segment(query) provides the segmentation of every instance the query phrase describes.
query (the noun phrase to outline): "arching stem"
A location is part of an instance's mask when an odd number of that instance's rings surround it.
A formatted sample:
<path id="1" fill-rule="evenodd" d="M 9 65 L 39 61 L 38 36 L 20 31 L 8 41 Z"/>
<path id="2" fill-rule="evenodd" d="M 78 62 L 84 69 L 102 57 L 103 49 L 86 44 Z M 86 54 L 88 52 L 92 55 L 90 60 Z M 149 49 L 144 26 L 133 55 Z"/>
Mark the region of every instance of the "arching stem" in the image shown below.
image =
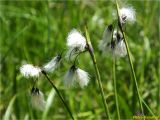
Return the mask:
<path id="1" fill-rule="evenodd" d="M 47 79 L 55 90 L 58 95 L 60 99 L 63 103 L 66 109 L 73 120 L 74 120 L 74 118 L 71 111 L 68 106 L 67 104 L 60 93 L 58 89 L 53 83 L 50 79 L 45 71 L 42 71 L 42 72 Z"/>

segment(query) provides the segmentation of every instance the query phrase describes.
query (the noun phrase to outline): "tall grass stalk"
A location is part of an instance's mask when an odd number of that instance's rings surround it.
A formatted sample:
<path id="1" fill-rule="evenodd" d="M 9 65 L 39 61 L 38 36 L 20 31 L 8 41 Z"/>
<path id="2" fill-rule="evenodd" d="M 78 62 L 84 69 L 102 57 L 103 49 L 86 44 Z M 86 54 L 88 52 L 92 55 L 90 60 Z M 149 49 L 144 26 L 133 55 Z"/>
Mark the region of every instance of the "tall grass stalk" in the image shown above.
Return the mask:
<path id="1" fill-rule="evenodd" d="M 42 71 L 42 72 L 47 79 L 55 90 L 59 97 L 63 103 L 71 118 L 74 120 L 74 118 L 70 109 L 67 104 L 64 100 L 62 96 L 57 88 L 53 83 L 48 76 L 46 72 Z"/>
<path id="2" fill-rule="evenodd" d="M 117 95 L 117 91 L 116 78 L 116 59 L 113 55 L 113 74 L 112 72 L 113 76 L 114 88 L 115 101 L 116 103 L 116 108 L 117 112 L 118 120 L 120 120 L 120 116 L 119 107 Z"/>
<path id="3" fill-rule="evenodd" d="M 153 112 L 143 99 L 141 97 L 141 100 L 148 110 L 151 114 L 152 116 L 156 116 L 155 115 Z M 157 118 L 156 120 L 158 120 Z"/>
<path id="4" fill-rule="evenodd" d="M 10 116 L 11 116 L 14 103 L 17 97 L 17 95 L 14 95 L 10 101 L 5 113 L 4 116 L 3 120 L 9 120 Z"/>
<path id="5" fill-rule="evenodd" d="M 139 89 L 136 77 L 133 65 L 131 58 L 130 50 L 128 44 L 127 40 L 126 39 L 125 34 L 122 28 L 122 26 L 120 22 L 119 8 L 118 1 L 119 0 L 116 0 L 116 6 L 117 10 L 118 20 L 119 23 L 118 23 L 120 30 L 122 33 L 125 44 L 127 51 L 129 61 L 131 69 L 132 74 L 134 79 L 134 82 L 136 86 L 137 96 L 138 94 L 138 99 L 140 106 L 142 114 L 144 113 L 143 110 L 143 108 L 140 95 Z"/>
<path id="6" fill-rule="evenodd" d="M 97 78 L 97 80 L 100 90 L 102 98 L 103 103 L 105 110 L 106 116 L 109 118 L 107 119 L 111 119 L 110 116 L 109 112 L 108 105 L 106 102 L 103 89 L 101 81 L 101 78 L 97 64 L 96 59 L 92 46 L 90 39 L 89 34 L 87 30 L 87 28 L 85 28 L 86 34 L 87 41 L 86 39 L 88 49 L 93 63 L 95 70 Z"/>
<path id="7" fill-rule="evenodd" d="M 18 71 L 17 72 L 16 66 L 14 66 L 13 77 L 13 85 L 12 90 L 13 88 L 12 92 L 13 90 L 13 96 L 17 94 L 17 87 L 18 89 L 17 84 L 17 79 L 16 79 Z M 19 107 L 17 106 L 19 106 L 18 102 L 19 104 L 18 99 L 18 97 L 15 101 L 15 105 L 14 103 L 15 107 L 14 105 L 15 109 L 16 117 L 19 118 L 19 112 L 20 114 L 19 110 Z"/>

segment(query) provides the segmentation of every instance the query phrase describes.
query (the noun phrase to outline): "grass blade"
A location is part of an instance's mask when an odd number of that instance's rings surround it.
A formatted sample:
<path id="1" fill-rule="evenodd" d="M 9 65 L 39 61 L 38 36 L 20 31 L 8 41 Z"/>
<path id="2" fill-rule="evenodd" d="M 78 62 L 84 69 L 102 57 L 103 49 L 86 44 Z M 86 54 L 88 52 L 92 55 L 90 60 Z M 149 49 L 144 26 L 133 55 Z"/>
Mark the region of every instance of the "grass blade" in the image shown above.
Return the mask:
<path id="1" fill-rule="evenodd" d="M 15 100 L 17 96 L 16 95 L 10 100 L 12 101 L 10 101 L 4 116 L 4 120 L 9 120 L 12 110 Z"/>

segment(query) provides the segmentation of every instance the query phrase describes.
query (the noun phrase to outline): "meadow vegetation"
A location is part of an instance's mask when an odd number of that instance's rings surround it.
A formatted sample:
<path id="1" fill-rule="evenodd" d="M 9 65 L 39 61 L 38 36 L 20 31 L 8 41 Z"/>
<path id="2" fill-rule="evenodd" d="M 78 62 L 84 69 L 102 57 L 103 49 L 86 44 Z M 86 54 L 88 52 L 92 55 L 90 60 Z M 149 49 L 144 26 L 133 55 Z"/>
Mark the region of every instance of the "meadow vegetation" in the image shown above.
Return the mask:
<path id="1" fill-rule="evenodd" d="M 118 119 L 117 114 L 115 97 L 114 95 L 113 66 L 112 55 L 108 53 L 102 54 L 97 47 L 102 38 L 104 29 L 117 18 L 116 5 L 115 1 L 84 1 L 43 1 L 45 0 L 34 1 L 16 0 L 18 1 L 4 0 L 0 0 L 0 58 L 1 62 L 0 67 L 0 118 L 5 120 L 10 119 L 23 119 L 27 120 L 32 119 L 42 119 L 46 120 L 61 119 L 70 119 L 70 117 L 64 106 L 56 93 L 50 84 L 44 76 L 39 77 L 38 86 L 44 94 L 44 97 L 47 102 L 45 110 L 41 111 L 32 108 L 30 101 L 30 91 L 32 88 L 33 82 L 33 78 L 29 79 L 24 78 L 20 73 L 19 69 L 24 63 L 28 63 L 39 66 L 42 66 L 62 51 L 67 48 L 66 44 L 66 40 L 69 32 L 74 28 L 78 30 L 86 37 L 85 26 L 87 28 L 94 51 L 101 77 L 104 94 L 105 99 L 107 103 L 111 119 Z M 134 8 L 136 12 L 136 21 L 132 24 L 127 24 L 125 28 L 125 33 L 131 53 L 131 57 L 133 64 L 142 101 L 144 111 L 144 115 L 149 116 L 155 115 L 156 116 L 160 115 L 160 48 L 160 41 L 159 30 L 160 26 L 159 19 L 159 0 L 147 1 L 128 1 L 119 1 L 119 7 L 130 6 Z M 53 73 L 49 73 L 50 78 L 54 84 L 59 90 L 76 119 L 97 120 L 106 118 L 103 104 L 98 83 L 97 82 L 94 66 L 89 53 L 86 52 L 79 56 L 77 63 L 80 68 L 88 72 L 90 76 L 90 80 L 87 86 L 83 88 L 79 87 L 67 88 L 63 83 L 65 73 L 66 73 L 72 64 L 63 57 L 59 66 Z M 141 115 L 141 109 L 139 103 L 135 85 L 130 66 L 128 56 L 116 59 L 115 72 L 117 91 L 117 97 L 121 119 L 132 119 L 134 115 Z"/>

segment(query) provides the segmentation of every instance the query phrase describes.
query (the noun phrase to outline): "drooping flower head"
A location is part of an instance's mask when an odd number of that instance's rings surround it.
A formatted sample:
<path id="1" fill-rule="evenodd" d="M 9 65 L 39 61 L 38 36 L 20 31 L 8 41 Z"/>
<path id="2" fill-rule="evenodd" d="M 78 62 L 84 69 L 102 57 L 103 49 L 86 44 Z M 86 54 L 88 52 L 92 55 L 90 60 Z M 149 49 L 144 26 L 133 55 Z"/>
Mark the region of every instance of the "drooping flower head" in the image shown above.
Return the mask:
<path id="1" fill-rule="evenodd" d="M 116 31 L 118 30 L 114 30 L 113 35 L 113 39 L 110 44 L 109 46 L 111 49 L 114 56 L 115 57 L 122 57 L 126 56 L 127 52 L 125 44 L 121 33 L 119 32 Z"/>
<path id="2" fill-rule="evenodd" d="M 58 66 L 62 57 L 60 54 L 55 57 L 53 59 L 43 66 L 43 70 L 46 72 L 53 72 Z"/>
<path id="3" fill-rule="evenodd" d="M 44 95 L 43 94 L 38 88 L 34 87 L 33 87 L 31 91 L 31 96 L 30 94 L 31 98 L 31 103 L 32 107 L 34 107 L 36 109 L 43 111 L 44 110 L 46 105 L 46 101 L 44 99 Z"/>
<path id="4" fill-rule="evenodd" d="M 115 56 L 122 57 L 123 57 L 127 55 L 127 52 L 125 44 L 123 39 L 120 39 L 120 41 L 118 41 L 116 46 L 114 50 L 114 52 Z"/>
<path id="5" fill-rule="evenodd" d="M 72 29 L 74 30 L 70 30 L 72 31 L 68 34 L 67 41 L 68 53 L 67 51 L 66 57 L 68 60 L 74 58 L 76 54 L 78 54 L 80 52 L 84 51 L 86 46 L 86 41 L 85 37 L 80 34 L 76 29 Z"/>
<path id="6" fill-rule="evenodd" d="M 124 57 L 127 53 L 126 47 L 124 42 L 123 39 L 122 34 L 119 32 L 116 31 L 118 30 L 110 31 L 111 29 L 110 30 L 108 26 L 107 30 L 106 28 L 103 35 L 103 40 L 101 41 L 99 45 L 99 49 L 104 53 L 108 52 L 112 52 L 112 55 L 115 57 Z M 112 33 L 113 31 L 113 35 Z M 105 34 L 106 33 L 108 34 Z"/>
<path id="7" fill-rule="evenodd" d="M 72 65 L 66 74 L 64 78 L 64 84 L 68 87 L 72 87 L 76 85 L 78 83 L 80 86 L 82 88 L 88 85 L 89 79 L 89 74 L 83 70 L 79 68 L 78 68 L 74 65 Z"/>
<path id="8" fill-rule="evenodd" d="M 126 23 L 127 21 L 131 23 L 135 22 L 136 18 L 135 14 L 135 10 L 131 7 L 125 7 L 121 8 L 119 12 L 120 16 L 120 20 L 122 24 Z"/>
<path id="9" fill-rule="evenodd" d="M 20 71 L 23 76 L 27 78 L 32 77 L 39 77 L 40 73 L 41 73 L 41 69 L 39 67 L 31 65 L 32 64 L 24 64 L 26 65 L 22 65 L 20 68 Z"/>
<path id="10" fill-rule="evenodd" d="M 84 50 L 86 45 L 86 41 L 85 37 L 80 34 L 76 29 L 75 29 L 71 30 L 72 31 L 68 34 L 67 41 L 67 46 L 70 48 L 77 48 L 81 51 L 83 51 Z"/>
<path id="11" fill-rule="evenodd" d="M 102 40 L 100 42 L 98 46 L 100 51 L 101 50 L 102 52 L 106 51 L 107 45 L 111 40 L 112 36 L 113 25 L 111 24 L 107 26 L 104 31 L 103 34 Z"/>
<path id="12" fill-rule="evenodd" d="M 77 69 L 78 68 L 74 65 L 72 65 L 65 75 L 64 78 L 64 84 L 68 87 L 74 86 L 76 82 L 76 77 L 75 72 Z"/>
<path id="13" fill-rule="evenodd" d="M 77 81 L 81 87 L 82 88 L 88 85 L 89 81 L 90 77 L 89 79 L 89 74 L 85 71 L 79 68 L 76 70 L 77 80 L 79 81 Z"/>

